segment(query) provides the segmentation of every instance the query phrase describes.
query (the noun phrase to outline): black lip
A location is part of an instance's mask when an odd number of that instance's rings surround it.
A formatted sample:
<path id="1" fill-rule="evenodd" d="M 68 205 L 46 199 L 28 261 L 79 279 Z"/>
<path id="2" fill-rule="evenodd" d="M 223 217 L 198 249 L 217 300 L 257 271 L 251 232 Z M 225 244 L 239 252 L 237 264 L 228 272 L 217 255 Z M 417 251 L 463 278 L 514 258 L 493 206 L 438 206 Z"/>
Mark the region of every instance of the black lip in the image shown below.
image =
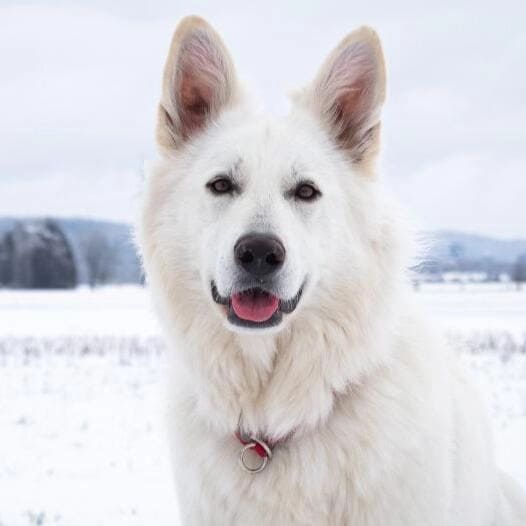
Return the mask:
<path id="1" fill-rule="evenodd" d="M 230 297 L 224 297 L 219 294 L 216 284 L 213 280 L 211 283 L 211 294 L 214 301 L 218 304 L 228 307 L 227 319 L 233 324 L 241 327 L 250 328 L 267 328 L 279 325 L 283 319 L 283 314 L 290 314 L 295 310 L 301 298 L 305 283 L 300 288 L 298 292 L 294 297 L 287 300 L 280 299 L 278 309 L 269 319 L 262 322 L 256 322 L 239 318 L 234 311 L 231 304 Z M 238 292 L 254 289 L 259 289 L 271 294 L 272 292 L 260 286 L 248 287 Z"/>
<path id="2" fill-rule="evenodd" d="M 220 304 L 221 305 L 228 305 L 230 300 L 221 296 L 218 291 L 214 281 L 212 281 L 211 284 L 211 291 L 212 297 L 216 303 Z"/>

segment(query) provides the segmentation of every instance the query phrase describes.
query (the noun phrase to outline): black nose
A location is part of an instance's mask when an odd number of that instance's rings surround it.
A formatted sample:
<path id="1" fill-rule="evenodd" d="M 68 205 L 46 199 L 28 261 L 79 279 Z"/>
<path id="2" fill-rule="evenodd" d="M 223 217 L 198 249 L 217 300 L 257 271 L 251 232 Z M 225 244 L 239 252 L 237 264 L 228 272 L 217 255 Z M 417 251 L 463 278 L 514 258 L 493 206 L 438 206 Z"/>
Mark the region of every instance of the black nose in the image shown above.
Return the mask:
<path id="1" fill-rule="evenodd" d="M 285 249 L 280 240 L 272 236 L 263 234 L 249 234 L 240 238 L 237 242 L 234 248 L 234 252 L 236 261 L 246 272 L 255 277 L 259 278 L 269 276 L 277 272 L 283 265 L 285 258 Z"/>

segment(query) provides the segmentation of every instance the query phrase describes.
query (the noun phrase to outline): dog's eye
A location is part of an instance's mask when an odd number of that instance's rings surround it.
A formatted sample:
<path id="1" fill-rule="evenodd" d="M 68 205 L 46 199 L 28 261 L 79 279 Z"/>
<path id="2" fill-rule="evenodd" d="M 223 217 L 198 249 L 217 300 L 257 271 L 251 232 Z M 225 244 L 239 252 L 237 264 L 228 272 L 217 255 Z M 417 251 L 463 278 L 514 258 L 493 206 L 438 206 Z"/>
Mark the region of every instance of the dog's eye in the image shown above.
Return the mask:
<path id="1" fill-rule="evenodd" d="M 321 193 L 313 184 L 309 183 L 301 183 L 296 187 L 295 194 L 295 198 L 305 201 L 311 201 L 315 199 L 321 195 Z"/>
<path id="2" fill-rule="evenodd" d="M 225 194 L 230 193 L 234 190 L 234 186 L 232 182 L 229 178 L 225 177 L 218 177 L 207 183 L 207 188 L 214 194 Z"/>

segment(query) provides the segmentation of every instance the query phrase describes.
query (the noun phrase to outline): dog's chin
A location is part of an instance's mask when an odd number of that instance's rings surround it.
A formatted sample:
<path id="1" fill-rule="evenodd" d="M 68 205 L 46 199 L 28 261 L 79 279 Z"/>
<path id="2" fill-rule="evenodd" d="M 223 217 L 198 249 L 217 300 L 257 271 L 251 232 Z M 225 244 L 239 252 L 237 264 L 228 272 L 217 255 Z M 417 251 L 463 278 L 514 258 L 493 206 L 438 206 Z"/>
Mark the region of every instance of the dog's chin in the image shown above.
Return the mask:
<path id="1" fill-rule="evenodd" d="M 281 329 L 287 316 L 296 310 L 302 296 L 304 284 L 300 288 L 293 298 L 285 299 L 275 295 L 272 291 L 260 286 L 248 287 L 233 293 L 229 296 L 225 297 L 220 294 L 214 281 L 211 281 L 211 295 L 215 303 L 221 306 L 224 314 L 227 328 L 236 332 L 276 332 Z"/>

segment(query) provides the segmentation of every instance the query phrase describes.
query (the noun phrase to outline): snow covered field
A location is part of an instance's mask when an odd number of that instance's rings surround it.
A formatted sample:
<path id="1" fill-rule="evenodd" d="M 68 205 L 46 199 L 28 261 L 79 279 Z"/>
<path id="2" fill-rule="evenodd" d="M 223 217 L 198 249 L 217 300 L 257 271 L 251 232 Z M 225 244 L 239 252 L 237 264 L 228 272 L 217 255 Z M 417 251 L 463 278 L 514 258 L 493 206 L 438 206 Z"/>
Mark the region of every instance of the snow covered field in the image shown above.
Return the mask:
<path id="1" fill-rule="evenodd" d="M 145 292 L 141 289 L 124 287 L 70 292 L 0 291 L 0 526 L 59 525 L 77 526 L 178 525 L 163 424 L 163 379 L 165 355 Z M 458 348 L 471 376 L 480 387 L 488 403 L 495 431 L 499 464 L 526 486 L 526 293 L 501 286 L 437 286 L 427 285 L 417 294 L 422 305 L 443 327 L 453 344 Z"/>

